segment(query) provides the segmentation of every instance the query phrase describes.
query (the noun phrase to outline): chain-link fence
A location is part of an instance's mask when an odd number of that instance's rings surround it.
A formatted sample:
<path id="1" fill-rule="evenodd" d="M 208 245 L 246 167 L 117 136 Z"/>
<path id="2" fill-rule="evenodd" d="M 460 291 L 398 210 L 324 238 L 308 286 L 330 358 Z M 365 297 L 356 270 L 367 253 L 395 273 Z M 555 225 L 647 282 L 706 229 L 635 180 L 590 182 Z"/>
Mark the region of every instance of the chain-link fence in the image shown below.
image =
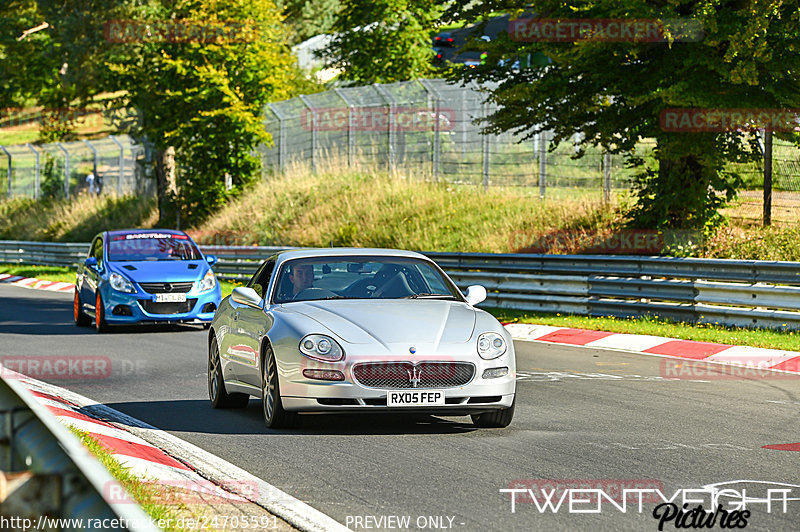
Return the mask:
<path id="1" fill-rule="evenodd" d="M 771 218 L 773 223 L 787 223 L 800 224 L 800 148 L 792 143 L 774 138 L 772 150 L 772 185 Z M 734 218 L 756 222 L 761 222 L 764 211 L 764 159 L 745 164 L 732 164 L 728 167 L 739 174 L 746 184 L 725 214 Z M 763 154 L 763 142 L 761 142 L 762 152 Z"/>
<path id="2" fill-rule="evenodd" d="M 155 179 L 147 176 L 152 154 L 147 145 L 136 141 L 128 136 L 122 135 L 93 140 L 35 145 L 31 144 L 8 146 L 0 146 L 0 197 L 69 197 L 85 191 L 101 194 L 116 194 L 155 195 Z M 94 188 L 87 178 L 91 173 L 94 177 Z"/>
<path id="3" fill-rule="evenodd" d="M 559 144 L 554 151 L 548 151 L 549 134 L 543 133 L 523 142 L 516 134 L 483 135 L 480 120 L 495 110 L 484 102 L 486 95 L 472 88 L 448 84 L 443 80 L 419 80 L 399 83 L 337 89 L 271 104 L 265 109 L 265 127 L 272 136 L 274 146 L 262 148 L 263 168 L 266 174 L 282 172 L 295 165 L 307 165 L 316 170 L 334 161 L 352 168 L 385 168 L 390 171 L 399 170 L 426 180 L 483 186 L 517 186 L 537 188 L 540 196 L 580 195 L 608 200 L 614 192 L 631 191 L 633 170 L 624 167 L 624 156 L 604 154 L 600 148 L 588 147 L 583 158 L 574 159 L 580 137 Z M 773 150 L 773 220 L 777 222 L 800 222 L 800 148 L 776 139 Z M 760 220 L 762 215 L 763 162 L 730 165 L 747 183 L 729 213 L 733 217 Z M 636 148 L 637 154 L 647 157 L 653 152 L 654 140 L 644 140 Z"/>
<path id="4" fill-rule="evenodd" d="M 630 188 L 630 172 L 623 168 L 621 157 L 604 155 L 599 148 L 590 148 L 581 160 L 572 159 L 576 148 L 569 143 L 560 144 L 554 152 L 547 152 L 548 134 L 544 133 L 522 142 L 520 136 L 511 133 L 484 135 L 479 120 L 494 112 L 494 107 L 484 103 L 485 95 L 475 90 L 449 84 L 442 80 L 421 80 L 399 83 L 346 88 L 300 97 L 268 105 L 265 112 L 265 127 L 272 136 L 274 145 L 261 151 L 264 172 L 280 172 L 295 164 L 308 164 L 313 170 L 335 159 L 352 168 L 382 166 L 390 170 L 404 170 L 421 178 L 458 184 L 536 187 L 543 197 L 549 187 L 600 192 Z"/>

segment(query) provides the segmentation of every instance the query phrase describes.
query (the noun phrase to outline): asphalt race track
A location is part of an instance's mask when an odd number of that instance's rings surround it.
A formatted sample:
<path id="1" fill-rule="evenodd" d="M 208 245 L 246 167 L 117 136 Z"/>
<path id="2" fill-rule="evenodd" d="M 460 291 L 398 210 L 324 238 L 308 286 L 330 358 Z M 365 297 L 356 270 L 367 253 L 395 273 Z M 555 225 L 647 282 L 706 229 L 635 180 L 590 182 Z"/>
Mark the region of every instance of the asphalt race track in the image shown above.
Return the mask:
<path id="1" fill-rule="evenodd" d="M 130 328 L 103 335 L 72 325 L 71 296 L 0 285 L 0 359 L 15 364 L 27 357 L 98 357 L 109 362 L 111 370 L 78 379 L 42 378 L 150 423 L 223 458 L 308 503 L 355 530 L 386 529 L 408 521 L 411 529 L 502 530 L 657 530 L 659 521 L 651 515 L 657 503 L 645 496 L 642 512 L 632 498 L 621 512 L 622 500 L 600 500 L 601 513 L 576 513 L 599 505 L 580 501 L 586 494 L 575 493 L 571 512 L 568 500 L 555 511 L 537 507 L 526 493 L 519 493 L 513 514 L 510 495 L 500 489 L 527 487 L 543 498 L 539 489 L 600 487 L 608 495 L 621 488 L 658 488 L 668 499 L 679 490 L 698 489 L 705 485 L 741 481 L 759 481 L 771 484 L 731 483 L 730 499 L 767 498 L 768 488 L 790 490 L 788 498 L 800 498 L 800 453 L 761 448 L 765 445 L 799 443 L 800 376 L 743 380 L 710 376 L 698 381 L 662 379 L 662 358 L 585 348 L 517 342 L 519 380 L 516 416 L 509 429 L 475 430 L 467 418 L 406 418 L 371 416 L 315 416 L 306 418 L 301 429 L 279 432 L 265 429 L 257 398 L 243 411 L 213 411 L 207 401 L 205 331 L 198 328 Z M 784 513 L 780 493 L 773 491 L 771 513 L 764 502 L 750 503 L 746 530 L 797 530 L 800 500 L 788 500 Z M 707 495 L 681 491 L 677 498 L 701 499 L 686 508 L 711 506 Z M 663 530 L 676 530 L 676 520 L 665 522 Z M 719 512 L 714 529 L 721 529 Z M 692 517 L 681 522 L 688 528 Z"/>

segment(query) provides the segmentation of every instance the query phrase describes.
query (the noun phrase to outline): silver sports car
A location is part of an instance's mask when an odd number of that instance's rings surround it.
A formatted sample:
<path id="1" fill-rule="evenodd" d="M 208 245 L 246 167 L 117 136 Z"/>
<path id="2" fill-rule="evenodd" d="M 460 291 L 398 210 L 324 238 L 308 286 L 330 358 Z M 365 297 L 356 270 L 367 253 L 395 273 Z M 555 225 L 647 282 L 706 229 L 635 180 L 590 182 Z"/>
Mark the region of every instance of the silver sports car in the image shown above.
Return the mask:
<path id="1" fill-rule="evenodd" d="M 262 397 L 264 418 L 268 427 L 277 428 L 291 425 L 301 412 L 410 412 L 437 415 L 469 415 L 478 427 L 507 427 L 514 414 L 516 373 L 514 347 L 510 335 L 493 316 L 473 306 L 485 299 L 486 291 L 482 286 L 470 286 L 464 296 L 439 266 L 421 254 L 396 250 L 335 248 L 284 251 L 266 259 L 245 287 L 238 287 L 222 301 L 212 323 L 208 340 L 208 380 L 210 400 L 214 408 L 245 407 L 250 395 Z"/>

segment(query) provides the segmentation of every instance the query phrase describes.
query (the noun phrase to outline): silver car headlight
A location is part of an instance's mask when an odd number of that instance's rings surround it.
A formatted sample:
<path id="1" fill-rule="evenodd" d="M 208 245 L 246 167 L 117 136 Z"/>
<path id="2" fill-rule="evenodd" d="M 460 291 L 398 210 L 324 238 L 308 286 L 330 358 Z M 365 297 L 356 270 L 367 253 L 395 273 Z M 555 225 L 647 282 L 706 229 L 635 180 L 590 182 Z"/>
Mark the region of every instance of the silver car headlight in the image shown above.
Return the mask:
<path id="1" fill-rule="evenodd" d="M 340 345 L 332 338 L 328 336 L 319 334 L 309 334 L 300 341 L 299 348 L 302 353 L 310 358 L 327 362 L 334 362 L 344 359 L 344 352 Z"/>
<path id="2" fill-rule="evenodd" d="M 217 282 L 214 274 L 212 270 L 208 270 L 203 279 L 198 282 L 198 288 L 200 292 L 208 291 L 212 289 L 216 286 Z"/>
<path id="3" fill-rule="evenodd" d="M 506 352 L 507 348 L 506 342 L 500 334 L 492 332 L 480 334 L 478 339 L 477 346 L 478 353 L 481 358 L 488 360 L 496 358 L 502 355 Z"/>
<path id="4" fill-rule="evenodd" d="M 109 282 L 112 288 L 117 291 L 121 292 L 130 293 L 135 293 L 136 289 L 131 282 L 121 275 L 116 273 L 111 273 L 109 276 Z"/>

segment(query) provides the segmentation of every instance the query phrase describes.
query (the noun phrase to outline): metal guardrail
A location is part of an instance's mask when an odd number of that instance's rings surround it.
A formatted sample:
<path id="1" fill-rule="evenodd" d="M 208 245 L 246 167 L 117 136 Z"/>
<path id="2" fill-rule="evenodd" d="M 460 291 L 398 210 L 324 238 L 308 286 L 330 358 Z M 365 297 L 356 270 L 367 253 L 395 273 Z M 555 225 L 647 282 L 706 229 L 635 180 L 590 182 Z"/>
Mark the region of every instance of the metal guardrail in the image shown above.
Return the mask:
<path id="1" fill-rule="evenodd" d="M 84 448 L 81 442 L 60 423 L 27 389 L 16 376 L 0 364 L 0 472 L 5 471 L 8 475 L 0 474 L 3 487 L 0 491 L 0 521 L 4 517 L 12 529 L 82 531 L 92 527 L 88 522 L 101 523 L 104 530 L 129 530 L 139 532 L 155 532 L 159 530 L 139 507 L 121 499 L 118 495 L 123 489 L 111 476 L 103 465 Z"/>
<path id="2" fill-rule="evenodd" d="M 624 317 L 654 315 L 695 323 L 717 323 L 736 326 L 800 329 L 800 262 L 790 262 L 625 256 L 460 253 L 424 252 L 443 268 L 462 289 L 471 284 L 482 284 L 487 288 L 488 298 L 484 305 L 525 311 L 574 313 L 583 315 Z M 89 244 L 58 244 L 0 240 L 0 262 L 63 265 L 80 261 L 88 251 Z M 204 252 L 216 254 L 220 260 L 214 268 L 220 278 L 246 280 L 254 273 L 259 262 L 277 251 L 289 248 L 245 246 L 201 246 Z"/>

